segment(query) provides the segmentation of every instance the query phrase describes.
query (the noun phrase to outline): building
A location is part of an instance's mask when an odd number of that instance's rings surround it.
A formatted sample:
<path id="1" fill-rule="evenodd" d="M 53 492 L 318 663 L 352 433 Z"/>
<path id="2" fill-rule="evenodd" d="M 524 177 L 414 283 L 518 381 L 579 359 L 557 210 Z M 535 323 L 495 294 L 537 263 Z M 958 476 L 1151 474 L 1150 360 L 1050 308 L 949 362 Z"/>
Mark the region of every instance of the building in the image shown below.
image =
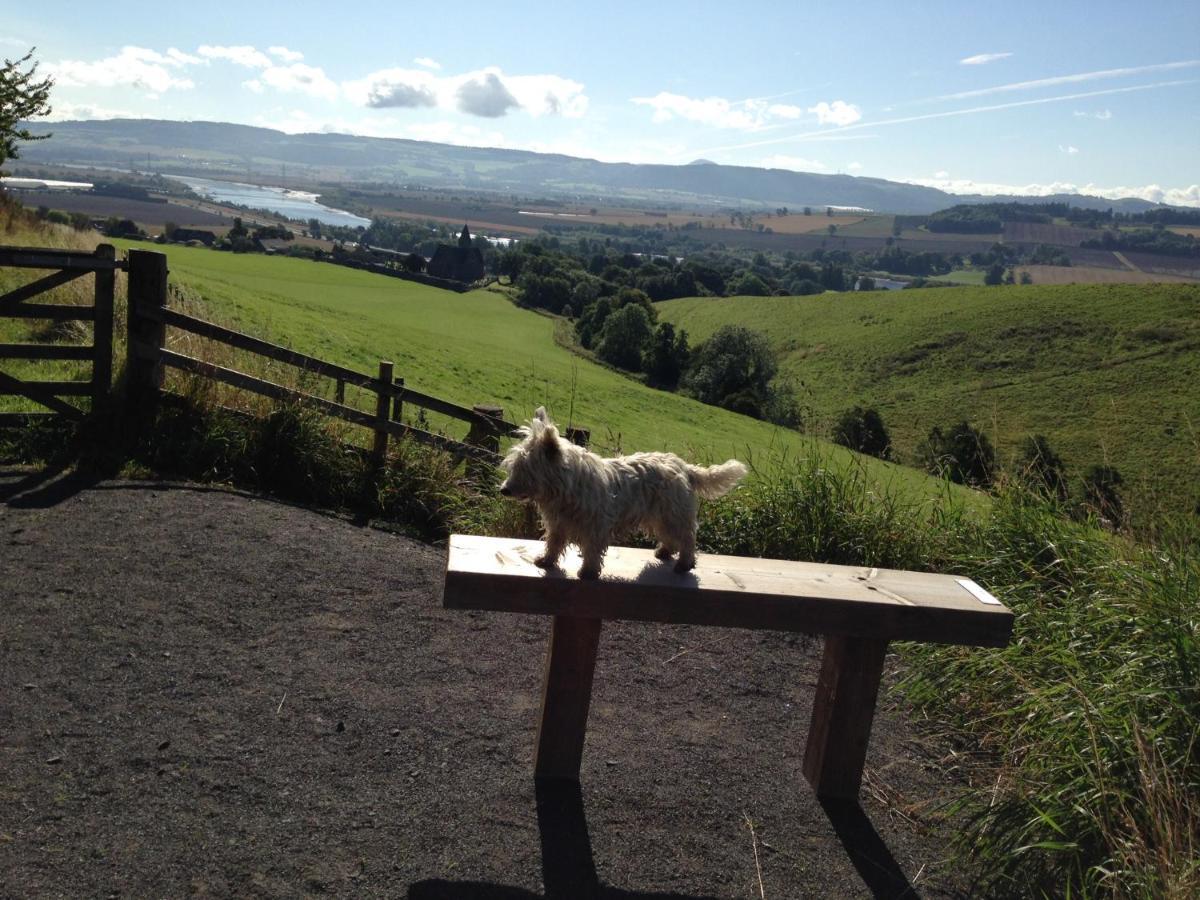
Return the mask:
<path id="1" fill-rule="evenodd" d="M 477 247 L 473 246 L 468 226 L 465 223 L 456 246 L 439 244 L 426 269 L 427 273 L 432 276 L 461 282 L 470 283 L 480 279 L 484 274 L 484 263 L 482 253 Z"/>

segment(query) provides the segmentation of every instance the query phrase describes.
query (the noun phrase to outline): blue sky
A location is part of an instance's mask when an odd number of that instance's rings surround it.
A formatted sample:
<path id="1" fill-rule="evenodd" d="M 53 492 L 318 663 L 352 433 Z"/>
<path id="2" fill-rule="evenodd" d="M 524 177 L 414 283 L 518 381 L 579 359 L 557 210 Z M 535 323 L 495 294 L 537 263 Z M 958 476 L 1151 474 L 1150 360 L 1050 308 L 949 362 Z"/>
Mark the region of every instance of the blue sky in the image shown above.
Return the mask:
<path id="1" fill-rule="evenodd" d="M 958 191 L 1047 193 L 1059 189 L 1200 205 L 1200 2 L 895 3 L 760 3 L 659 2 L 444 4 L 374 3 L 122 3 L 109 14 L 79 16 L 84 5 L 46 0 L 6 13 L 0 55 L 13 59 L 34 45 L 43 71 L 56 77 L 53 118 L 145 117 L 236 122 L 291 131 L 331 131 L 563 153 L 612 161 L 681 164 L 700 157 L 722 163 L 915 181 Z"/>

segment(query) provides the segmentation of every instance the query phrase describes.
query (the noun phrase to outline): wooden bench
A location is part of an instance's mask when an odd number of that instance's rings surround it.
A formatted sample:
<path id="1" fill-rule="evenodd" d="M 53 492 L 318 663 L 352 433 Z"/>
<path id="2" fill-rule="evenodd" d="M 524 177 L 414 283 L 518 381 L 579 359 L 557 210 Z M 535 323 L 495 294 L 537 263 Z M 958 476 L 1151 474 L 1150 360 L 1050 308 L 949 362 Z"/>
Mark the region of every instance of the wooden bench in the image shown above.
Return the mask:
<path id="1" fill-rule="evenodd" d="M 540 614 L 553 617 L 535 762 L 535 776 L 578 780 L 601 623 L 605 619 L 788 631 L 824 635 L 824 652 L 803 765 L 804 774 L 820 797 L 857 799 L 888 641 L 896 640 L 1004 647 L 1011 637 L 1013 615 L 974 581 L 947 575 L 700 554 L 695 571 L 681 576 L 649 550 L 610 547 L 600 580 L 578 579 L 579 556 L 569 549 L 561 570 L 543 571 L 532 562 L 544 546 L 537 541 L 454 535 L 450 541 L 444 596 L 445 608 Z"/>

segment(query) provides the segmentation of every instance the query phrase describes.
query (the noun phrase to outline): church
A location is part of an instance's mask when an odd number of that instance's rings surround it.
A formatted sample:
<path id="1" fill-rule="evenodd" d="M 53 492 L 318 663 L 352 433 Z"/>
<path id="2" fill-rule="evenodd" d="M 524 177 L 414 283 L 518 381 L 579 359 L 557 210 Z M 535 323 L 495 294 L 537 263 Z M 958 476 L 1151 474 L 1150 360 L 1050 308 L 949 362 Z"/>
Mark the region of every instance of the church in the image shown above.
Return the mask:
<path id="1" fill-rule="evenodd" d="M 484 274 L 484 263 L 481 251 L 473 245 L 468 226 L 465 223 L 456 247 L 440 243 L 425 269 L 429 275 L 446 279 L 470 283 L 482 278 Z"/>

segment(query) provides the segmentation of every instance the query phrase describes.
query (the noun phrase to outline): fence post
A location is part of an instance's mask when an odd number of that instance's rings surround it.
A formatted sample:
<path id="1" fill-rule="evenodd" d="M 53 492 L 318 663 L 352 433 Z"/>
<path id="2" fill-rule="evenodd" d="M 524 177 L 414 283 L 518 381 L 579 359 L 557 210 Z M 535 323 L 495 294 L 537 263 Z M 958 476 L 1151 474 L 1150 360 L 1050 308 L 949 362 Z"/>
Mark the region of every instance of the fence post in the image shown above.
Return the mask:
<path id="1" fill-rule="evenodd" d="M 389 361 L 379 361 L 376 413 L 376 425 L 372 455 L 376 467 L 382 469 L 386 462 L 389 433 L 386 428 L 392 404 L 392 398 L 386 388 L 393 383 L 393 363 Z"/>
<path id="2" fill-rule="evenodd" d="M 580 447 L 587 448 L 590 440 L 590 430 L 585 428 L 567 427 L 566 434 L 568 440 Z"/>
<path id="3" fill-rule="evenodd" d="M 92 391 L 92 408 L 93 414 L 106 399 L 111 388 L 112 374 L 115 269 L 105 268 L 95 270 L 93 350 Z M 116 253 L 114 245 L 102 244 L 96 248 L 94 255 L 98 260 L 115 261 Z"/>
<path id="4" fill-rule="evenodd" d="M 339 377 L 336 381 L 335 399 L 338 404 L 345 405 L 345 381 Z"/>
<path id="5" fill-rule="evenodd" d="M 167 300 L 167 257 L 161 253 L 139 250 L 130 250 L 128 256 L 127 367 L 127 390 L 130 397 L 145 393 L 155 393 L 163 387 L 164 370 L 156 355 L 165 345 L 165 324 L 154 321 L 140 314 L 141 307 L 165 308 Z"/>
<path id="6" fill-rule="evenodd" d="M 405 380 L 403 377 L 395 377 L 394 382 L 399 391 L 394 397 L 392 415 L 392 419 L 397 422 L 402 422 L 403 404 L 403 391 Z"/>
<path id="7" fill-rule="evenodd" d="M 501 432 L 494 422 L 503 418 L 503 408 L 495 405 L 474 405 L 471 410 L 482 418 L 474 419 L 464 442 L 494 453 L 499 453 L 499 440 Z M 475 459 L 469 459 L 467 465 L 467 473 L 469 477 L 477 479 L 483 477 L 484 473 L 494 471 L 494 467 Z"/>

